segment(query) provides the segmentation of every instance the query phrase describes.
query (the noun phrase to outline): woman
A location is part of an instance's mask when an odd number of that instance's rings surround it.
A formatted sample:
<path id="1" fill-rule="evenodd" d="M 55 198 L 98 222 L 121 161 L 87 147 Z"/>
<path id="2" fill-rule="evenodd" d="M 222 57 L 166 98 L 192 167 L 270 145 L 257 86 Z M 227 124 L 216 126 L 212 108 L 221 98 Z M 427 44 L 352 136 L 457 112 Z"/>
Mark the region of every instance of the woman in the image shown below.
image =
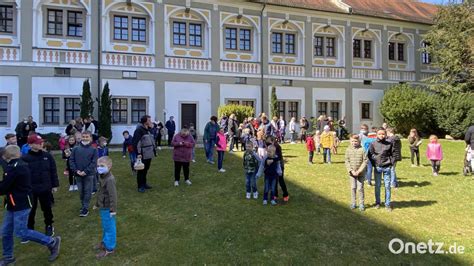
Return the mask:
<path id="1" fill-rule="evenodd" d="M 229 152 L 233 152 L 234 146 L 235 144 L 237 147 L 238 150 L 238 145 L 236 142 L 236 138 L 238 134 L 238 123 L 235 114 L 231 114 L 229 117 L 228 122 L 228 135 L 230 142 Z"/>
<path id="2" fill-rule="evenodd" d="M 214 147 L 216 144 L 217 133 L 219 130 L 219 126 L 217 122 L 217 117 L 215 116 L 211 116 L 210 120 L 205 126 L 203 138 L 206 155 L 207 162 L 211 164 L 214 164 Z"/>
<path id="3" fill-rule="evenodd" d="M 195 142 L 188 129 L 183 127 L 180 132 L 180 133 L 174 136 L 172 141 L 172 145 L 174 148 L 173 153 L 175 180 L 174 184 L 176 187 L 179 186 L 179 182 L 180 178 L 181 168 L 183 168 L 185 182 L 188 186 L 192 184 L 189 178 L 189 169 L 190 163 L 192 159 L 192 152 Z"/>
<path id="4" fill-rule="evenodd" d="M 76 130 L 75 126 L 76 122 L 75 120 L 70 120 L 69 124 L 68 125 L 65 130 L 66 135 L 69 136 L 70 136 L 75 134 Z"/>

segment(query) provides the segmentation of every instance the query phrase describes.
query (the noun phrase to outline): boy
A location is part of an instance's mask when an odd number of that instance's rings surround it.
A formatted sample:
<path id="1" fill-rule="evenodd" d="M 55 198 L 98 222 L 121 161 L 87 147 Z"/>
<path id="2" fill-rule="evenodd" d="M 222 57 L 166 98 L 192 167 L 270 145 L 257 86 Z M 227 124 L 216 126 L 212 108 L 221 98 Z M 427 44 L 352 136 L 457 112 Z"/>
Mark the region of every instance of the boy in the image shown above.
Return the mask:
<path id="1" fill-rule="evenodd" d="M 136 172 L 134 168 L 134 164 L 136 160 L 136 153 L 134 152 L 132 140 L 133 139 L 131 135 L 130 137 L 129 131 L 125 130 L 122 134 L 124 139 L 122 146 L 122 157 L 125 158 L 128 151 L 129 157 L 131 169 L 133 175 L 136 175 Z"/>
<path id="2" fill-rule="evenodd" d="M 261 176 L 263 172 L 265 175 L 265 181 L 264 192 L 263 205 L 268 205 L 268 193 L 271 192 L 271 205 L 273 206 L 277 205 L 275 198 L 276 184 L 278 177 L 282 175 L 280 160 L 276 155 L 276 150 L 275 146 L 271 145 L 267 148 L 267 156 L 261 161 L 259 169 L 257 176 Z"/>
<path id="3" fill-rule="evenodd" d="M 401 150 L 402 148 L 402 144 L 400 138 L 394 134 L 395 129 L 390 127 L 386 129 L 387 135 L 389 141 L 392 142 L 394 150 L 393 157 L 394 155 L 394 162 L 391 171 L 391 184 L 392 188 L 394 188 L 398 187 L 398 183 L 396 173 L 396 168 L 397 162 L 402 160 Z"/>
<path id="4" fill-rule="evenodd" d="M 98 158 L 102 157 L 107 156 L 109 155 L 109 151 L 107 147 L 107 145 L 108 139 L 102 136 L 98 138 L 98 143 L 99 145 L 97 149 L 98 149 Z"/>
<path id="5" fill-rule="evenodd" d="M 117 194 L 115 178 L 111 172 L 112 164 L 112 160 L 107 155 L 98 159 L 97 166 L 97 171 L 99 175 L 99 189 L 97 195 L 97 201 L 94 207 L 100 209 L 100 214 L 103 232 L 102 240 L 97 247 L 101 250 L 96 256 L 98 259 L 103 258 L 114 253 L 114 250 L 116 246 L 116 220 L 115 220 L 117 208 Z"/>
<path id="6" fill-rule="evenodd" d="M 313 158 L 315 149 L 315 145 L 314 140 L 312 134 L 307 134 L 306 141 L 306 145 L 309 155 L 308 163 L 311 164 L 313 164 Z"/>
<path id="7" fill-rule="evenodd" d="M 243 156 L 243 166 L 245 171 L 246 179 L 246 198 L 249 199 L 251 198 L 251 193 L 253 190 L 253 198 L 258 200 L 258 191 L 256 181 L 256 175 L 258 168 L 258 161 L 257 156 L 254 151 L 254 146 L 252 142 L 245 143 L 246 149 Z"/>
<path id="8" fill-rule="evenodd" d="M 15 134 L 9 133 L 5 135 L 6 144 L 5 147 L 0 148 L 0 165 L 4 170 L 7 165 L 7 163 L 3 160 L 1 156 L 2 156 L 5 148 L 10 145 L 17 145 L 17 138 Z"/>
<path id="9" fill-rule="evenodd" d="M 377 137 L 377 135 L 374 131 L 362 136 L 361 143 L 363 147 L 365 152 L 367 153 L 368 161 L 367 169 L 366 174 L 367 185 L 372 187 L 372 175 L 374 166 L 373 166 L 369 152 L 369 150 L 371 143 L 375 141 Z"/>
<path id="10" fill-rule="evenodd" d="M 332 164 L 331 163 L 331 150 L 334 144 L 334 135 L 330 131 L 330 127 L 326 124 L 323 129 L 323 133 L 321 134 L 320 141 L 321 145 L 323 149 L 323 157 L 324 163 Z"/>
<path id="11" fill-rule="evenodd" d="M 73 172 L 76 176 L 77 184 L 79 188 L 81 205 L 80 217 L 86 217 L 89 213 L 89 205 L 92 193 L 93 184 L 96 173 L 96 168 L 98 156 L 97 150 L 91 146 L 92 134 L 88 131 L 84 131 L 81 136 L 81 143 L 72 150 L 70 158 L 70 167 Z"/>
<path id="12" fill-rule="evenodd" d="M 350 140 L 351 146 L 346 150 L 345 157 L 345 165 L 349 175 L 349 179 L 351 188 L 351 204 L 350 208 L 355 210 L 356 206 L 356 190 L 359 194 L 359 211 L 365 211 L 364 200 L 364 186 L 365 172 L 367 164 L 368 158 L 366 153 L 360 144 L 360 140 L 359 135 L 352 135 Z"/>

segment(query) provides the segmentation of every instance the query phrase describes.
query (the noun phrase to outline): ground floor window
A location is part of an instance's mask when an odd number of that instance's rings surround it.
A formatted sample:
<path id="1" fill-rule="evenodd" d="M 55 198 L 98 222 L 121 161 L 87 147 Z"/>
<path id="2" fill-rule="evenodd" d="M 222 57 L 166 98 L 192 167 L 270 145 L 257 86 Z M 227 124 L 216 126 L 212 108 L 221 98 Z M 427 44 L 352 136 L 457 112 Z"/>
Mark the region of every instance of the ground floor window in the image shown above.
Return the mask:
<path id="1" fill-rule="evenodd" d="M 76 98 L 64 98 L 64 111 L 65 109 L 64 116 L 64 122 L 67 123 L 72 120 L 77 119 L 75 118 L 80 117 L 80 98 L 78 97 Z"/>
<path id="2" fill-rule="evenodd" d="M 148 98 L 122 97 L 112 98 L 112 124 L 134 124 L 140 122 L 140 118 L 148 113 L 147 107 L 148 103 Z"/>
<path id="3" fill-rule="evenodd" d="M 340 119 L 341 109 L 341 102 L 337 101 L 317 101 L 316 103 L 318 116 L 324 115 L 332 117 L 334 121 L 336 121 Z"/>
<path id="4" fill-rule="evenodd" d="M 287 121 L 289 121 L 292 117 L 296 117 L 297 122 L 300 116 L 300 109 L 299 111 L 300 102 L 298 101 L 287 101 L 281 100 L 279 101 L 278 102 L 278 112 L 279 116 L 281 116 Z"/>
<path id="5" fill-rule="evenodd" d="M 44 97 L 43 100 L 43 124 L 47 124 L 58 125 L 60 124 L 60 98 L 58 97 Z"/>
<path id="6" fill-rule="evenodd" d="M 253 99 L 226 99 L 226 104 L 229 105 L 238 105 L 249 106 L 253 108 L 254 110 L 254 116 L 255 114 L 255 102 L 257 102 Z"/>
<path id="7" fill-rule="evenodd" d="M 371 120 L 372 118 L 372 103 L 370 102 L 361 102 L 361 119 L 366 120 Z"/>
<path id="8" fill-rule="evenodd" d="M 61 125 L 68 124 L 70 121 L 80 117 L 80 96 L 74 96 L 62 95 L 60 96 L 40 96 L 41 109 L 40 112 L 40 118 L 41 124 L 52 125 Z"/>

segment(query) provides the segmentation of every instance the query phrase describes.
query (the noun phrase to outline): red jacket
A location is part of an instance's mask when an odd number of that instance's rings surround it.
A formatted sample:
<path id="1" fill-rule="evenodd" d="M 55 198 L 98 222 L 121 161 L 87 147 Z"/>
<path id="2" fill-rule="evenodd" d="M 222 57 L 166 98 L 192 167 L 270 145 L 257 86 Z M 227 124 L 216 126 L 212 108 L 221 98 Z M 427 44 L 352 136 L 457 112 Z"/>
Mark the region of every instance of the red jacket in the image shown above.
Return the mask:
<path id="1" fill-rule="evenodd" d="M 315 145 L 313 137 L 309 136 L 306 139 L 306 146 L 308 151 L 310 151 L 310 152 L 315 150 Z"/>

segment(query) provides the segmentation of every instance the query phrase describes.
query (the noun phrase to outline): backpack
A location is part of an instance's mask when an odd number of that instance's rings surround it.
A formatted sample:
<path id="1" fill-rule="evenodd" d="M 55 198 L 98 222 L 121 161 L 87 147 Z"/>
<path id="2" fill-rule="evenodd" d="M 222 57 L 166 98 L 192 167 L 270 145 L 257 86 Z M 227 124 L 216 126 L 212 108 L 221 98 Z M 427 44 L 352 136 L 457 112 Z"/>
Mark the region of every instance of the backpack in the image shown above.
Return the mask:
<path id="1" fill-rule="evenodd" d="M 143 135 L 138 144 L 137 147 L 142 155 L 143 159 L 150 159 L 156 156 L 155 142 L 152 134 L 148 133 Z"/>

